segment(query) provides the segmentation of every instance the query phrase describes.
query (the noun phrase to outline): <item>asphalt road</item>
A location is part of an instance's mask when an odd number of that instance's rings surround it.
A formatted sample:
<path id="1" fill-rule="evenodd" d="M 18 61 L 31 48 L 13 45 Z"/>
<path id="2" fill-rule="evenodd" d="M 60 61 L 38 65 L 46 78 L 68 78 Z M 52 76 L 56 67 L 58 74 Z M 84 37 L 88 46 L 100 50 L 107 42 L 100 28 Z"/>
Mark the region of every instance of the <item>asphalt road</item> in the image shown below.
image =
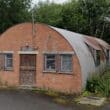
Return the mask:
<path id="1" fill-rule="evenodd" d="M 88 106 L 79 105 L 67 106 L 62 105 L 54 103 L 49 97 L 38 94 L 33 93 L 28 91 L 12 91 L 0 90 L 0 110 L 110 110 L 110 105 L 108 104 L 103 107 L 99 108 Z"/>

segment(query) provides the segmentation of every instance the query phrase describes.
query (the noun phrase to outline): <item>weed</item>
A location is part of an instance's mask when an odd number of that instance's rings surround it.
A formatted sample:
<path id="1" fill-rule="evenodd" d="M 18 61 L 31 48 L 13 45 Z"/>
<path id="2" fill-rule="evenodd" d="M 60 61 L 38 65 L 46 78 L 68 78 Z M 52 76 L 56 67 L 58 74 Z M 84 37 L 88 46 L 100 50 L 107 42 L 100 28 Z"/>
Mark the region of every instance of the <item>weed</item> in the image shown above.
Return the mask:
<path id="1" fill-rule="evenodd" d="M 104 75 L 99 76 L 101 75 L 98 75 L 94 76 L 87 81 L 86 91 L 88 91 L 92 93 L 99 94 L 103 96 L 109 97 L 110 95 L 110 69 L 106 70 L 103 74 Z"/>

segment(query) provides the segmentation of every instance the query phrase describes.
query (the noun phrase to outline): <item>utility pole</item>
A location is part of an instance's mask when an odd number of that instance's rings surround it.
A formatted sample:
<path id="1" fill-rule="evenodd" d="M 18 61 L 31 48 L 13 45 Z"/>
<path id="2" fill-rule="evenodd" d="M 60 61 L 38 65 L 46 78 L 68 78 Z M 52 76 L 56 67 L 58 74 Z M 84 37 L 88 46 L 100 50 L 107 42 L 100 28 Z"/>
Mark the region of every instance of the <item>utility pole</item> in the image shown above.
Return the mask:
<path id="1" fill-rule="evenodd" d="M 34 50 L 35 46 L 34 48 L 35 44 L 34 46 L 35 43 L 34 38 L 35 38 L 36 34 L 35 26 L 34 13 L 34 9 L 32 9 L 32 46 Z"/>

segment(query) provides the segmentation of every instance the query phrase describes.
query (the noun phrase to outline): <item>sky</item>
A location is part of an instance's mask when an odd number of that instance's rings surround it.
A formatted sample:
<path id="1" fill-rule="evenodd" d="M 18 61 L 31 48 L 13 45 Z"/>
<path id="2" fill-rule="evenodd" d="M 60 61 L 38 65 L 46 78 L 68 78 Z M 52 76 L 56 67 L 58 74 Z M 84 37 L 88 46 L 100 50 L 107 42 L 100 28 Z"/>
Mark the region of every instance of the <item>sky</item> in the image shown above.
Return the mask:
<path id="1" fill-rule="evenodd" d="M 51 0 L 49 1 L 54 1 L 56 3 L 63 3 L 69 0 Z M 47 1 L 45 0 L 33 0 L 33 3 L 38 3 L 40 1 Z"/>

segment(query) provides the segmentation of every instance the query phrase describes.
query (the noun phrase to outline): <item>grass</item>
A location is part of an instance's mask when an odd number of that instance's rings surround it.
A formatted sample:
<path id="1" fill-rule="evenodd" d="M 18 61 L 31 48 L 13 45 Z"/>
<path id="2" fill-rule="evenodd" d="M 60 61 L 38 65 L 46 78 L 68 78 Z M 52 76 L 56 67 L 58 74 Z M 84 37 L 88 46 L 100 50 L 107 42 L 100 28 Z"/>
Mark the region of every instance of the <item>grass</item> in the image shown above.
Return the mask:
<path id="1" fill-rule="evenodd" d="M 50 90 L 46 92 L 46 96 L 47 95 L 51 97 L 59 97 L 59 93 L 57 92 L 55 92 Z"/>
<path id="2" fill-rule="evenodd" d="M 92 77 L 89 80 L 88 78 L 86 89 L 82 94 L 77 97 L 77 94 L 76 96 L 73 94 L 62 93 L 47 89 L 43 89 L 39 88 L 41 89 L 36 88 L 32 90 L 33 92 L 40 93 L 44 95 L 48 96 L 55 102 L 61 104 L 68 105 L 72 104 L 73 106 L 73 104 L 78 102 L 78 98 L 81 97 L 95 96 L 96 98 L 96 96 L 101 97 L 110 97 L 110 68 L 108 69 L 101 75 L 96 75 Z"/>
<path id="3" fill-rule="evenodd" d="M 91 78 L 87 81 L 86 91 L 89 93 L 91 93 L 99 96 L 110 97 L 110 68 L 109 68 L 101 75 L 96 75 Z"/>
<path id="4" fill-rule="evenodd" d="M 47 89 L 49 90 L 39 88 L 35 88 L 31 91 L 39 94 L 45 95 L 49 97 L 55 102 L 59 104 L 68 105 L 72 104 L 73 103 L 73 99 L 77 96 L 73 95 L 75 94 L 71 95 L 73 94 L 63 93 L 51 90 Z"/>
<path id="5" fill-rule="evenodd" d="M 55 102 L 59 104 L 67 105 L 69 103 L 68 100 L 67 100 L 63 98 L 58 98 L 58 97 L 54 99 Z"/>
<path id="6" fill-rule="evenodd" d="M 102 96 L 110 97 L 110 68 L 109 68 L 102 74 L 104 75 L 96 75 L 89 79 L 88 78 L 86 89 L 82 94 L 83 95 L 79 95 L 79 97 L 94 96 L 92 95 L 97 96 L 103 97 Z M 48 89 L 36 88 L 34 88 L 30 91 L 40 94 L 45 95 L 49 97 L 55 102 L 61 104 L 68 105 L 72 104 L 73 105 L 76 101 L 76 103 L 78 102 L 78 98 L 77 95 L 74 94 L 62 93 Z M 9 86 L 7 82 L 5 82 L 3 83 L 0 78 L 0 83 L 1 89 L 12 90 L 17 90 L 17 87 L 15 86 Z M 3 88 L 4 87 L 6 88 Z"/>

